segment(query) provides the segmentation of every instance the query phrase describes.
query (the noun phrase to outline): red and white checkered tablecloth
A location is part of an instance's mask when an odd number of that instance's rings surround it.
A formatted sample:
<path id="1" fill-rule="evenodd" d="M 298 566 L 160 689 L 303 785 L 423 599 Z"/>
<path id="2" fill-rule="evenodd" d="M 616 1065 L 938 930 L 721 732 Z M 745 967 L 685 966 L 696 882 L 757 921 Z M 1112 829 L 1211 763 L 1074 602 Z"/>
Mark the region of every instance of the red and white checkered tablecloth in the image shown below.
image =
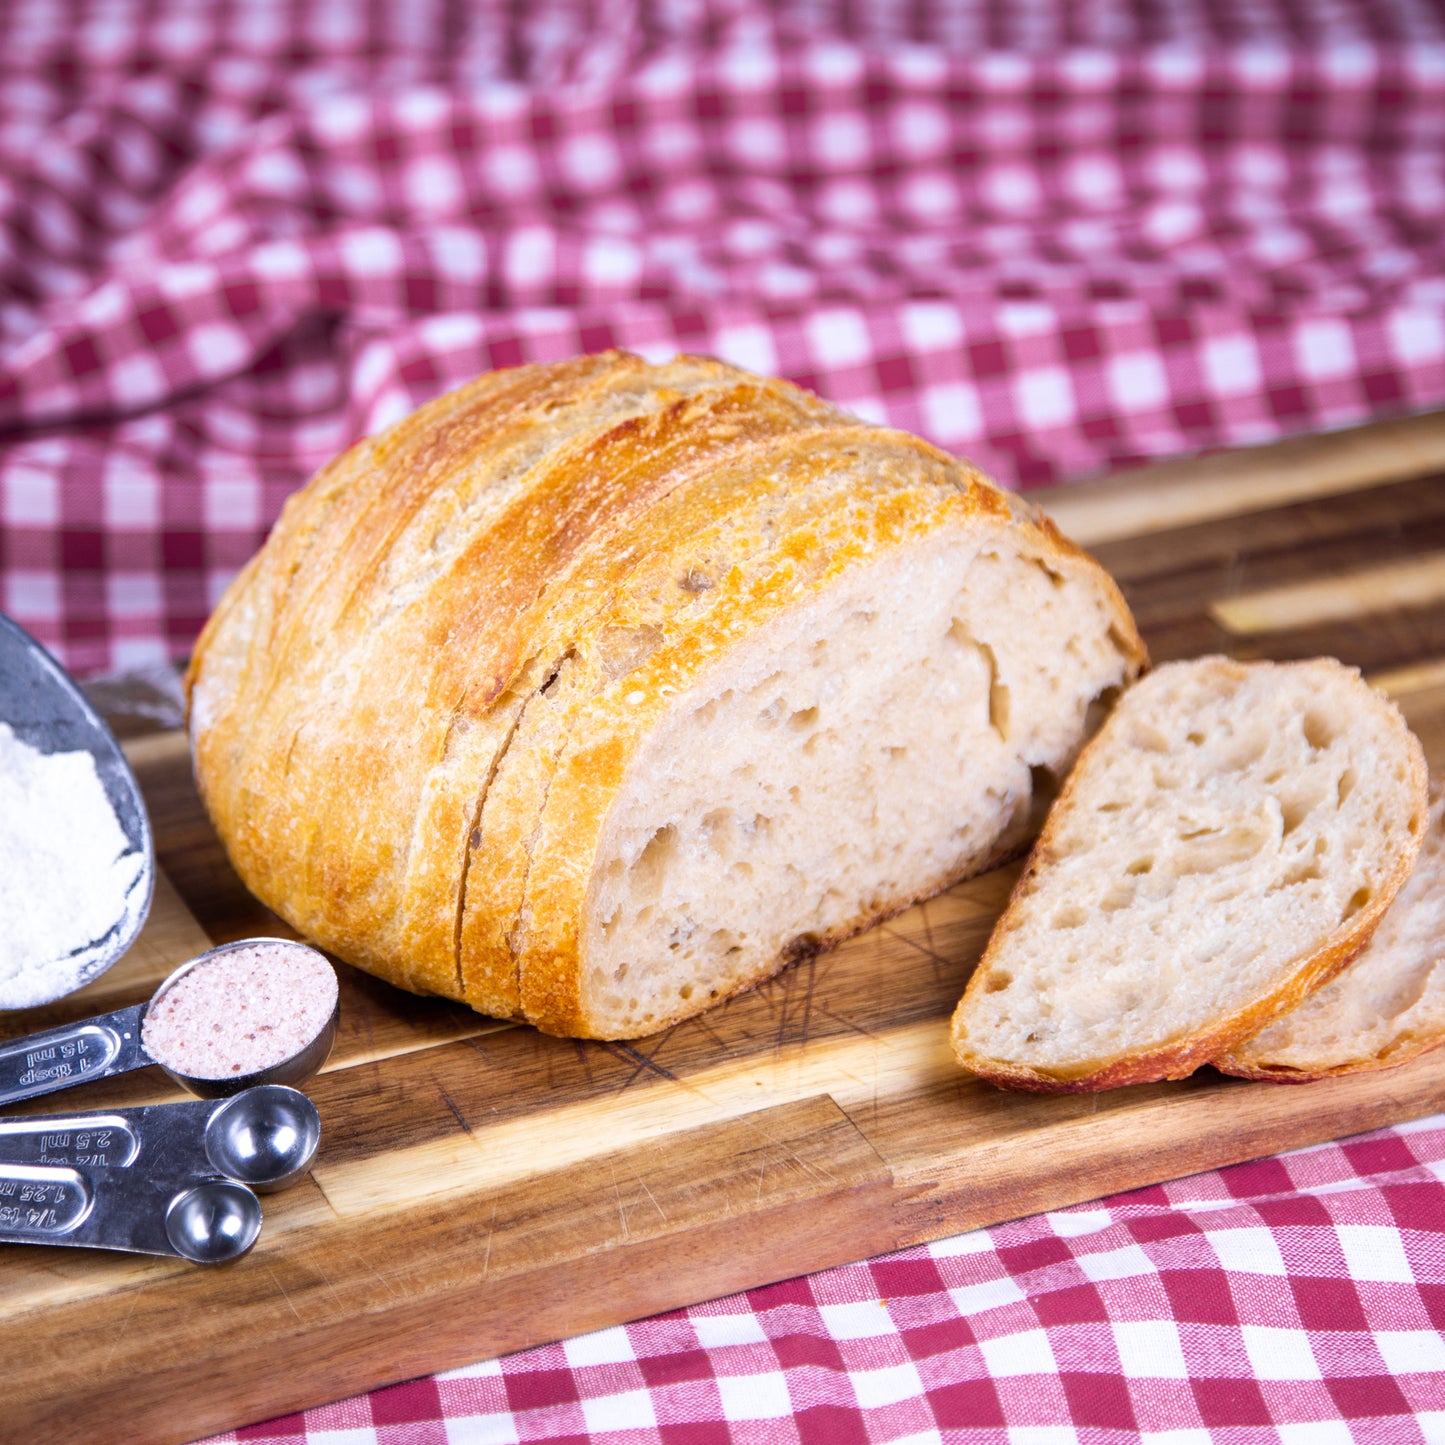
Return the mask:
<path id="1" fill-rule="evenodd" d="M 1133 1445 L 1440 1445 L 1445 1429 L 1445 1116 L 963 1235 L 536 1349 L 217 1437 L 259 1445 L 481 1445 L 541 1441 L 599 1445 L 915 1445 Z"/>
<path id="2" fill-rule="evenodd" d="M 0 605 L 82 672 L 182 657 L 210 607 L 300 481 L 342 445 L 483 368 L 624 344 L 652 357 L 693 349 L 794 378 L 847 406 L 965 452 L 1013 486 L 1075 479 L 1150 457 L 1262 440 L 1445 403 L 1445 5 L 1438 0 L 543 0 L 0 0 Z M 223 1438 L 335 1444 L 571 1440 L 621 1445 L 942 1440 L 1015 1445 L 1445 1443 L 1445 1117 L 946 1241 L 392 1389 Z"/>
<path id="3" fill-rule="evenodd" d="M 621 344 L 658 357 L 689 348 L 797 379 L 858 412 L 922 432 L 1018 485 L 1075 478 L 1150 456 L 1267 439 L 1445 402 L 1445 12 L 1436 0 L 701 0 L 4 0 L 0 29 L 0 605 L 81 670 L 135 665 L 184 654 L 221 588 L 262 539 L 286 494 L 343 444 L 481 369 Z"/>

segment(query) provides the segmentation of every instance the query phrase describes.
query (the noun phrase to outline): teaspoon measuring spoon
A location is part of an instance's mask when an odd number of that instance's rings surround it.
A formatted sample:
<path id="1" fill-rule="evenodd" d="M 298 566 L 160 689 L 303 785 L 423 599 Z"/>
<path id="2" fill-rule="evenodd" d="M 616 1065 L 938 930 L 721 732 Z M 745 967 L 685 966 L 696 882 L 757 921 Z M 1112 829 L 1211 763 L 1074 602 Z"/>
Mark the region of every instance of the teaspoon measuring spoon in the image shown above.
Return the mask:
<path id="1" fill-rule="evenodd" d="M 307 946 L 281 939 L 254 938 L 212 948 L 181 965 L 166 978 L 147 1002 L 0 1044 L 0 1107 L 47 1094 L 85 1082 L 156 1064 L 179 1086 L 203 1098 L 225 1097 L 260 1084 L 296 1084 L 314 1075 L 329 1057 L 339 1018 L 339 1000 L 317 1036 L 290 1057 L 257 1072 L 204 1079 L 184 1074 L 152 1057 L 141 1044 L 144 1014 L 186 975 L 233 950 L 275 945 L 297 951 Z"/>
<path id="2" fill-rule="evenodd" d="M 199 1101 L 83 1114 L 0 1119 L 0 1242 L 88 1246 L 180 1257 L 200 1263 L 221 1262 L 243 1255 L 258 1238 L 262 1220 L 258 1192 L 275 1192 L 295 1182 L 310 1165 L 320 1141 L 320 1118 L 313 1103 L 300 1092 L 281 1085 L 262 1085 L 221 1101 Z"/>
<path id="3" fill-rule="evenodd" d="M 10 1165 L 131 1173 L 164 1180 L 219 1175 L 262 1193 L 276 1192 L 296 1182 L 308 1170 L 320 1143 L 320 1116 L 313 1102 L 299 1091 L 282 1085 L 262 1085 L 221 1101 L 193 1101 L 70 1115 L 0 1118 L 0 1170 Z"/>
<path id="4" fill-rule="evenodd" d="M 93 1247 L 182 1258 L 198 1263 L 219 1263 L 240 1257 L 256 1242 L 263 1221 L 260 1202 L 253 1190 L 232 1180 L 194 1176 L 156 1176 L 126 1168 L 95 1166 L 82 1169 L 0 1162 L 0 1242 Z"/>
<path id="5" fill-rule="evenodd" d="M 154 883 L 154 845 L 148 817 L 136 780 L 114 736 L 65 671 L 35 639 L 7 617 L 0 615 L 0 721 L 8 723 L 22 742 L 44 754 L 85 751 L 92 754 L 101 783 L 131 850 L 141 855 L 141 868 L 128 894 L 125 912 L 104 935 L 70 954 L 73 967 L 61 970 L 55 991 L 47 998 L 28 993 L 23 1002 L 26 1007 L 52 1002 L 101 975 L 126 952 L 139 933 L 149 909 Z M 7 1002 L 0 989 L 0 1009 L 19 1006 L 13 999 Z"/>

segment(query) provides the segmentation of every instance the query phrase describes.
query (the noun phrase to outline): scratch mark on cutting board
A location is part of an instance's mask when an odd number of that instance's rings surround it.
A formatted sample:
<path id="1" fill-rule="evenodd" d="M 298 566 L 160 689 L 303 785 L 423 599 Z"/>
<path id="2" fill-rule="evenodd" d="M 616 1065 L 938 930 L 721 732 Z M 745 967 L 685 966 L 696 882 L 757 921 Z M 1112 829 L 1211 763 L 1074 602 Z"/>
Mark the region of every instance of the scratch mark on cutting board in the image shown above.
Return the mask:
<path id="1" fill-rule="evenodd" d="M 880 1041 L 881 1035 L 837 1014 L 820 1006 L 817 1011 L 822 1017 L 839 1025 L 843 1028 L 871 1040 Z"/>
<path id="2" fill-rule="evenodd" d="M 475 1142 L 475 1136 L 470 1126 L 444 1086 L 438 1081 L 434 1079 L 442 1099 L 464 1133 Z"/>
<path id="3" fill-rule="evenodd" d="M 885 926 L 882 931 L 892 938 L 930 959 L 935 966 L 935 979 L 940 980 L 947 975 L 944 971 L 951 971 L 956 965 L 935 950 L 931 945 L 931 938 L 928 946 L 890 926 Z"/>
<path id="4" fill-rule="evenodd" d="M 108 1366 L 128 1328 L 141 1294 L 142 1290 L 136 1288 L 133 1292 L 130 1307 L 122 1321 L 107 1353 L 102 1369 Z"/>
<path id="5" fill-rule="evenodd" d="M 677 1076 L 659 1064 L 651 1057 L 623 1043 L 605 1043 L 604 1047 L 616 1056 L 634 1064 L 634 1071 L 621 1085 L 618 1092 L 625 1091 L 643 1072 L 650 1072 L 670 1082 L 678 1082 Z"/>
<path id="6" fill-rule="evenodd" d="M 616 1175 L 616 1167 L 614 1163 L 610 1167 L 614 1196 L 617 1207 L 623 1240 L 630 1240 L 630 1233 L 625 1206 L 619 1184 Z"/>
<path id="7" fill-rule="evenodd" d="M 633 1173 L 638 1183 L 664 1222 L 668 1222 L 668 1217 L 642 1176 L 634 1168 Z"/>
<path id="8" fill-rule="evenodd" d="M 490 1260 L 495 1232 L 495 1223 L 499 1204 L 494 1199 L 488 1226 L 488 1232 L 483 1264 L 482 1278 L 486 1279 L 489 1272 Z"/>
<path id="9" fill-rule="evenodd" d="M 298 1323 L 303 1323 L 286 1289 L 272 1267 L 268 1265 L 267 1270 L 277 1287 L 291 1312 L 296 1319 Z"/>

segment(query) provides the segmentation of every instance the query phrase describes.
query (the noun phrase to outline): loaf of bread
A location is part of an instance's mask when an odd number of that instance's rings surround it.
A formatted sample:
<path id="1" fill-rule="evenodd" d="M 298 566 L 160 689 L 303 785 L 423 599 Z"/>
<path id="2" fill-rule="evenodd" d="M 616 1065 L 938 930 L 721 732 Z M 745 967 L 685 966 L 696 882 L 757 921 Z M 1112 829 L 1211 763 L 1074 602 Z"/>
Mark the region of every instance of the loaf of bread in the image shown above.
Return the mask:
<path id="1" fill-rule="evenodd" d="M 1328 980 L 1365 944 L 1411 869 L 1427 823 L 1424 753 L 1394 706 L 1335 660 L 1243 664 L 1212 657 L 1162 666 L 1127 694 L 1083 754 L 1048 819 L 1019 883 L 954 1016 L 954 1052 L 965 1067 L 1000 1084 L 1038 1091 L 1069 1092 L 1185 1075 L 1247 1038 Z"/>
<path id="2" fill-rule="evenodd" d="M 1415 866 L 1368 944 L 1340 974 L 1300 1004 L 1214 1062 L 1222 1071 L 1247 1077 L 1292 1082 L 1398 1066 L 1445 1043 L 1445 777 L 1431 780 L 1428 830 Z"/>
<path id="3" fill-rule="evenodd" d="M 274 911 L 338 956 L 413 991 L 439 994 L 561 1034 L 613 1038 L 640 1036 L 691 1015 L 1024 845 L 1039 796 L 1068 769 L 1106 702 L 1139 673 L 1145 654 L 1111 579 L 1029 507 L 922 440 L 855 420 L 798 388 L 694 357 L 659 366 L 615 353 L 485 375 L 339 457 L 288 503 L 268 542 L 228 590 L 199 641 L 188 677 L 191 737 L 200 792 L 240 877 Z"/>

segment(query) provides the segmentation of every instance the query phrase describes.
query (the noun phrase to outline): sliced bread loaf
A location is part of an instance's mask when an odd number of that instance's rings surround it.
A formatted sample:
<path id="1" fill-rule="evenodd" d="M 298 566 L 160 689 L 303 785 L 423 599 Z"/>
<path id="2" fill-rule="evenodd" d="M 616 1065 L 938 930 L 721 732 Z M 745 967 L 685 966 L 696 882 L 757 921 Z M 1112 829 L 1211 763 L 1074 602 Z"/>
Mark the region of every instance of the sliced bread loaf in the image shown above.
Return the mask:
<path id="1" fill-rule="evenodd" d="M 1106 701 L 1138 675 L 1144 649 L 1113 581 L 1029 506 L 923 441 L 856 420 L 797 388 L 694 357 L 659 366 L 616 353 L 488 375 L 352 449 L 289 501 L 267 544 L 228 591 L 196 647 L 190 673 L 190 724 L 200 791 L 239 875 L 269 907 L 346 960 L 415 991 L 437 993 L 559 1033 L 620 1039 L 655 1031 L 754 984 L 803 955 L 982 868 L 1028 841 L 1036 798 L 1068 769 Z"/>
<path id="2" fill-rule="evenodd" d="M 1432 779 L 1428 832 L 1413 871 L 1385 915 L 1369 944 L 1342 973 L 1299 1005 L 1214 1062 L 1222 1071 L 1247 1077 L 1300 1082 L 1329 1076 L 1398 1066 L 1445 1042 L 1445 775 Z"/>
<path id="3" fill-rule="evenodd" d="M 1127 693 L 1073 771 L 955 1014 L 952 1039 L 960 1063 L 996 1083 L 1039 1091 L 1080 1091 L 1187 1074 L 1242 1040 L 1325 982 L 1363 946 L 1411 869 L 1426 825 L 1426 774 L 1423 752 L 1394 706 L 1337 661 L 1244 664 L 1214 657 L 1163 666 Z"/>

